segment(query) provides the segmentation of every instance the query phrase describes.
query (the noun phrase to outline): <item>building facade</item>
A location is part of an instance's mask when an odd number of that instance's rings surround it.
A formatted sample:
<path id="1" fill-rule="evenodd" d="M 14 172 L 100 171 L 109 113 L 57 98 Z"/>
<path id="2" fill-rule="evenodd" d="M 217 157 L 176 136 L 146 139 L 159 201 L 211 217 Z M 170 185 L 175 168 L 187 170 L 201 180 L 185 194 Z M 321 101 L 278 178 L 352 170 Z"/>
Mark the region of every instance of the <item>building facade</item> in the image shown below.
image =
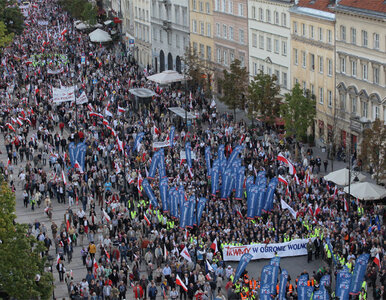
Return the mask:
<path id="1" fill-rule="evenodd" d="M 133 54 L 139 65 L 145 67 L 150 66 L 152 63 L 151 33 L 150 10 L 151 6 L 150 4 L 150 0 L 133 0 L 134 12 L 134 29 L 135 45 L 133 48 Z"/>
<path id="2" fill-rule="evenodd" d="M 221 76 L 223 68 L 228 68 L 233 60 L 236 59 L 240 60 L 242 65 L 248 69 L 249 64 L 248 45 L 248 9 L 247 0 L 214 0 L 213 21 L 215 29 L 213 34 L 214 40 L 214 61 L 216 65 L 216 75 Z"/>
<path id="3" fill-rule="evenodd" d="M 152 63 L 154 71 L 158 73 L 167 70 L 175 70 L 181 73 L 184 69 L 183 58 L 184 58 L 185 50 L 189 44 L 189 0 L 151 0 L 151 28 L 152 35 L 151 39 L 152 43 Z"/>
<path id="4" fill-rule="evenodd" d="M 248 3 L 249 55 L 249 70 L 250 78 L 252 78 L 261 71 L 270 75 L 275 74 L 281 87 L 281 94 L 283 95 L 288 92 L 291 87 L 290 64 L 291 51 L 290 47 L 290 24 L 289 9 L 293 6 L 293 2 L 289 0 L 250 0 Z"/>
<path id="5" fill-rule="evenodd" d="M 309 90 L 312 95 L 314 95 L 316 103 L 315 140 L 319 145 L 326 145 L 333 137 L 335 106 L 335 41 L 334 37 L 335 27 L 335 15 L 331 9 L 329 0 L 302 0 L 290 9 L 291 39 L 291 74 L 292 86 L 298 83 L 304 91 Z"/>
<path id="6" fill-rule="evenodd" d="M 363 130 L 371 124 L 376 118 L 386 122 L 386 45 L 385 35 L 386 31 L 386 3 L 382 0 L 377 0 L 369 2 L 364 1 L 342 0 L 335 6 L 336 20 L 336 51 L 337 55 L 336 74 L 337 82 L 336 86 L 337 100 L 339 106 L 340 132 L 340 142 L 343 147 L 350 147 L 354 150 L 359 149 L 360 144 L 363 137 Z"/>

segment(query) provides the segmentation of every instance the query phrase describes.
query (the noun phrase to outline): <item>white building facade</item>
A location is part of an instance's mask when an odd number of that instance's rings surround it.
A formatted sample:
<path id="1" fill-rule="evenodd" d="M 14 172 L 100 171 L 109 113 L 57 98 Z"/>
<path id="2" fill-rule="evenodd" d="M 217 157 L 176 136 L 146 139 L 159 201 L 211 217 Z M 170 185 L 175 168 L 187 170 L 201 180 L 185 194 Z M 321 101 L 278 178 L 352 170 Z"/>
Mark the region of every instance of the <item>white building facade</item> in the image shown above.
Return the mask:
<path id="1" fill-rule="evenodd" d="M 189 0 L 151 0 L 151 30 L 152 52 L 152 66 L 154 71 L 158 73 L 167 70 L 175 70 L 182 73 L 184 69 L 183 57 L 184 58 L 186 48 L 189 46 Z"/>
<path id="2" fill-rule="evenodd" d="M 134 47 L 133 45 L 129 45 L 132 49 L 133 54 L 135 58 L 140 66 L 145 67 L 152 64 L 151 45 L 151 16 L 150 11 L 151 7 L 150 0 L 133 0 L 134 18 L 134 30 L 133 34 L 135 38 Z"/>
<path id="3" fill-rule="evenodd" d="M 294 3 L 289 0 L 248 0 L 248 22 L 249 56 L 249 73 L 251 79 L 262 70 L 265 74 L 276 75 L 278 82 L 281 87 L 280 95 L 283 95 L 291 89 L 290 66 L 290 22 L 289 9 Z"/>

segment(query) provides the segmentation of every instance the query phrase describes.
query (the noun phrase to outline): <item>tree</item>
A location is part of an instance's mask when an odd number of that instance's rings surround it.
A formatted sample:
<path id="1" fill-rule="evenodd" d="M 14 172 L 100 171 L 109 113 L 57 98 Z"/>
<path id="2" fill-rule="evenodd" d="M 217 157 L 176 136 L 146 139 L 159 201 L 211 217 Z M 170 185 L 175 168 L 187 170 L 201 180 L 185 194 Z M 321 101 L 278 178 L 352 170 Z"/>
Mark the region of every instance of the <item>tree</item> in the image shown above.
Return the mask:
<path id="1" fill-rule="evenodd" d="M 284 118 L 285 122 L 285 127 L 287 136 L 295 135 L 296 138 L 300 138 L 304 139 L 306 137 L 308 128 L 313 124 L 316 113 L 315 101 L 314 98 L 308 90 L 305 94 L 298 83 L 292 88 L 291 93 L 287 93 L 285 96 L 285 100 L 281 107 L 281 112 Z"/>
<path id="2" fill-rule="evenodd" d="M 185 74 L 190 77 L 189 83 L 190 87 L 190 88 L 195 89 L 195 88 L 204 86 L 204 79 L 202 78 L 203 70 L 201 60 L 198 55 L 196 49 L 195 49 L 191 47 L 187 47 L 185 51 L 185 55 L 183 59 L 185 66 Z"/>
<path id="3" fill-rule="evenodd" d="M 97 6 L 85 0 L 61 0 L 60 3 L 64 8 L 66 10 L 70 13 L 73 18 L 77 19 L 82 20 L 82 21 L 92 25 L 96 24 L 97 20 Z"/>
<path id="4" fill-rule="evenodd" d="M 94 4 L 87 2 L 84 5 L 83 11 L 82 14 L 82 20 L 85 21 L 91 25 L 95 25 L 97 22 L 97 8 Z"/>
<path id="5" fill-rule="evenodd" d="M 241 62 L 236 59 L 231 63 L 230 68 L 230 73 L 225 69 L 223 72 L 223 78 L 218 81 L 221 87 L 223 96 L 219 98 L 223 102 L 231 109 L 234 111 L 234 116 L 236 120 L 236 109 L 244 109 L 245 105 L 245 93 L 247 89 L 248 83 L 248 74 L 245 67 L 241 67 Z"/>
<path id="6" fill-rule="evenodd" d="M 7 31 L 7 33 L 21 34 L 23 32 L 24 24 L 24 17 L 19 8 L 13 1 L 9 1 L 9 2 L 2 0 L 0 0 L 0 21 L 4 23 L 6 27 Z"/>
<path id="7" fill-rule="evenodd" d="M 273 124 L 280 111 L 280 99 L 278 96 L 280 91 L 280 87 L 277 83 L 277 79 L 275 75 L 271 76 L 267 74 L 265 74 L 261 71 L 260 73 L 256 75 L 250 83 L 248 87 L 248 114 L 253 118 L 254 118 L 253 114 L 257 111 L 266 119 L 263 120 L 269 124 Z"/>
<path id="8" fill-rule="evenodd" d="M 379 183 L 381 179 L 385 178 L 386 162 L 386 127 L 383 122 L 378 119 L 376 119 L 371 128 L 365 129 L 363 135 L 363 139 L 361 145 L 361 149 L 360 158 L 364 166 L 372 168 L 375 174 L 376 182 Z"/>
<path id="9" fill-rule="evenodd" d="M 18 299 L 50 299 L 52 292 L 52 274 L 49 272 L 45 272 L 46 265 L 46 258 L 41 256 L 41 252 L 45 251 L 45 246 L 34 237 L 28 235 L 27 225 L 19 224 L 15 222 L 16 217 L 15 212 L 15 196 L 10 189 L 5 181 L 1 177 L 0 182 L 0 264 L 0 291 L 11 297 Z M 39 280 L 36 279 L 40 276 Z"/>
<path id="10" fill-rule="evenodd" d="M 8 32 L 5 25 L 1 20 L 0 23 L 0 49 L 5 47 L 9 45 L 12 42 L 14 34 L 12 33 L 8 33 Z"/>

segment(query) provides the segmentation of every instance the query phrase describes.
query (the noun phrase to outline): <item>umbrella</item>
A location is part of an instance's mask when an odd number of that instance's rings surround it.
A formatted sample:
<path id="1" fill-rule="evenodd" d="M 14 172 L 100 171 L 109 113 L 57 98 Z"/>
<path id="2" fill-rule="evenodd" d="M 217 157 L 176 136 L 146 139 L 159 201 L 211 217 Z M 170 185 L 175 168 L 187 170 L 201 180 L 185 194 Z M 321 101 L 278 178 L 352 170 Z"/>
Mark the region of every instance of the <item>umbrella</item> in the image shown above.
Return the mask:
<path id="1" fill-rule="evenodd" d="M 324 180 L 333 182 L 336 184 L 341 186 L 345 186 L 349 184 L 349 169 L 345 168 L 332 172 L 325 176 L 324 175 Z M 366 177 L 362 174 L 360 173 L 356 175 L 359 180 L 359 181 L 363 181 Z M 352 171 L 351 173 L 351 182 L 353 182 L 355 177 L 354 173 Z"/>
<path id="2" fill-rule="evenodd" d="M 90 28 L 90 26 L 82 22 L 79 23 L 75 25 L 76 29 L 80 30 L 84 30 Z"/>
<path id="3" fill-rule="evenodd" d="M 159 84 L 168 84 L 182 81 L 186 79 L 184 75 L 178 73 L 178 72 L 171 70 L 166 70 L 164 72 L 152 75 L 146 78 L 149 80 L 155 82 Z"/>
<path id="4" fill-rule="evenodd" d="M 386 189 L 382 187 L 372 183 L 368 182 L 358 182 L 360 183 L 355 183 L 350 186 L 350 193 L 353 197 L 358 198 L 362 200 L 373 200 L 382 199 L 386 197 Z M 348 187 L 344 187 L 344 192 L 348 193 Z"/>
<path id="5" fill-rule="evenodd" d="M 91 42 L 108 42 L 112 41 L 111 37 L 107 32 L 102 30 L 98 28 L 89 34 L 89 35 Z"/>

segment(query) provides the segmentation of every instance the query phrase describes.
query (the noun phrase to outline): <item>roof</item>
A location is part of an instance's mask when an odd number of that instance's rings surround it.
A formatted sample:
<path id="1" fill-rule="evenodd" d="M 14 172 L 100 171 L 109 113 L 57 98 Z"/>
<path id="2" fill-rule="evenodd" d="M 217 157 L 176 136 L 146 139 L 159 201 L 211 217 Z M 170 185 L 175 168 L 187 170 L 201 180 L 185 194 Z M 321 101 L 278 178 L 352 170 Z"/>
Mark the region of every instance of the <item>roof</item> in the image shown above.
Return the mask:
<path id="1" fill-rule="evenodd" d="M 289 11 L 294 13 L 299 14 L 310 16 L 316 18 L 324 19 L 330 21 L 335 21 L 335 13 L 330 12 L 326 11 L 323 11 L 311 8 L 305 7 L 293 6 Z"/>
<path id="2" fill-rule="evenodd" d="M 378 12 L 382 13 L 386 13 L 386 1 L 382 0 L 365 0 L 367 1 L 359 0 L 343 0 L 339 1 L 339 6 L 345 6 L 349 8 L 364 9 L 362 10 Z"/>
<path id="3" fill-rule="evenodd" d="M 299 0 L 298 4 L 296 5 L 299 7 L 303 7 L 310 8 L 322 11 L 331 12 L 332 12 L 331 6 L 331 1 L 329 0 Z M 357 0 L 359 1 L 361 0 Z"/>

